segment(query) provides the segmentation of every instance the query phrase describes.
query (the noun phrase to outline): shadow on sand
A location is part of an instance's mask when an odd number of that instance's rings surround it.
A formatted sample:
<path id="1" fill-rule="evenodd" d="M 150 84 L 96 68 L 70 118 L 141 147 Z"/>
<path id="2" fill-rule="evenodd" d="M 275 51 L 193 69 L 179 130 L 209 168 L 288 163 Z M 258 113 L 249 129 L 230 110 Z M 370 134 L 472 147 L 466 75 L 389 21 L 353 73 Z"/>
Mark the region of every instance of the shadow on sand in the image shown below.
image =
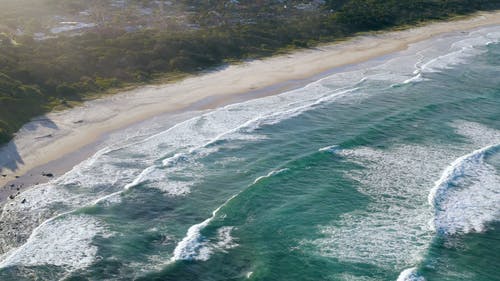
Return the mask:
<path id="1" fill-rule="evenodd" d="M 16 144 L 12 141 L 9 142 L 9 143 L 5 145 L 0 148 L 0 173 L 4 172 L 6 170 L 16 171 L 20 164 L 24 164 L 24 163 L 21 157 L 18 152 Z"/>
<path id="2" fill-rule="evenodd" d="M 19 167 L 19 165 L 23 165 L 24 162 L 18 150 L 18 147 L 15 140 L 11 140 L 10 142 L 4 145 L 0 146 L 0 174 L 8 170 L 15 172 Z M 24 131 L 28 131 L 31 133 L 36 134 L 37 129 L 41 127 L 50 128 L 48 129 L 57 130 L 58 126 L 51 120 L 45 116 L 41 116 L 33 119 L 32 121 L 24 125 L 22 129 Z M 45 138 L 51 138 L 53 134 L 45 134 L 47 135 L 34 136 L 33 139 L 35 140 Z"/>

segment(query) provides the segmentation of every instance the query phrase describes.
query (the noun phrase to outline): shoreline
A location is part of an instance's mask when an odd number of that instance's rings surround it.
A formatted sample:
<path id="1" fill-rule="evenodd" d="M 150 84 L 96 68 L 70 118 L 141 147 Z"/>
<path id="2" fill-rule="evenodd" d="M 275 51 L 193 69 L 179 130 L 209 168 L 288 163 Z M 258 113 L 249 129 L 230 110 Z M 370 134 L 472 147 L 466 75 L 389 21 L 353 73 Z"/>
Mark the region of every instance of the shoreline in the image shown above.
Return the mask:
<path id="1" fill-rule="evenodd" d="M 0 204 L 4 203 L 8 196 L 38 183 L 48 182 L 51 178 L 40 175 L 45 172 L 52 173 L 57 177 L 96 152 L 113 133 L 130 128 L 140 129 L 140 124 L 161 115 L 172 125 L 189 118 L 190 114 L 195 114 L 229 104 L 281 93 L 299 87 L 335 72 L 340 68 L 355 65 L 407 49 L 410 45 L 447 33 L 466 31 L 485 26 L 500 24 L 500 11 L 478 13 L 469 18 L 442 22 L 432 22 L 425 25 L 399 31 L 374 32 L 367 35 L 360 35 L 338 43 L 324 44 L 312 49 L 299 50 L 292 53 L 228 66 L 222 69 L 192 77 L 170 84 L 145 86 L 86 102 L 82 105 L 65 111 L 48 113 L 25 125 L 11 142 L 0 150 L 5 159 L 0 161 L 0 167 L 5 167 L 0 174 L 0 187 L 6 186 L 0 190 Z"/>

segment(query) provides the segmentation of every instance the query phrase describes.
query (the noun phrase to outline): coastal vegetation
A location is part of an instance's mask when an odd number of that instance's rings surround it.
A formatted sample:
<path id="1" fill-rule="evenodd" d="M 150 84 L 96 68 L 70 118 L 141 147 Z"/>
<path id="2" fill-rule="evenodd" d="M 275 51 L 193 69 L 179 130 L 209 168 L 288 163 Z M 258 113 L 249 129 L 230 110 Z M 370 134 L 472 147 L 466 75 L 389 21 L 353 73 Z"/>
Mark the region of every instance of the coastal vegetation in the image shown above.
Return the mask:
<path id="1" fill-rule="evenodd" d="M 30 0 L 3 0 L 0 12 L 0 143 L 7 142 L 20 127 L 34 117 L 57 107 L 65 107 L 111 89 L 133 84 L 148 83 L 162 78 L 195 73 L 230 62 L 260 58 L 296 48 L 310 47 L 320 42 L 328 42 L 342 39 L 360 32 L 418 23 L 427 20 L 439 20 L 480 10 L 500 9 L 500 0 L 340 0 L 318 1 L 274 1 L 270 0 L 252 1 L 189 0 L 173 1 L 138 1 Z"/>

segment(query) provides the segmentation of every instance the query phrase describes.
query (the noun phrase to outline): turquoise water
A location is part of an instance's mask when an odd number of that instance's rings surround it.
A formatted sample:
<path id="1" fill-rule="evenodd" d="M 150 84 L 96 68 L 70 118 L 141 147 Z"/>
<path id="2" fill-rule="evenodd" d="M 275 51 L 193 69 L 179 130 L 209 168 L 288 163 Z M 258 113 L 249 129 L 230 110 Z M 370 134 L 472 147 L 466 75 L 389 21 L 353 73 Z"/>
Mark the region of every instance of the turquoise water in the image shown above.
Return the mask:
<path id="1" fill-rule="evenodd" d="M 24 193 L 4 209 L 2 217 L 0 280 L 364 280 L 499 280 L 500 246 L 500 51 L 498 27 L 489 27 L 466 34 L 453 34 L 414 45 L 407 51 L 340 72 L 291 92 L 221 108 L 150 135 L 129 137 L 119 144 L 104 149 L 60 178 Z"/>

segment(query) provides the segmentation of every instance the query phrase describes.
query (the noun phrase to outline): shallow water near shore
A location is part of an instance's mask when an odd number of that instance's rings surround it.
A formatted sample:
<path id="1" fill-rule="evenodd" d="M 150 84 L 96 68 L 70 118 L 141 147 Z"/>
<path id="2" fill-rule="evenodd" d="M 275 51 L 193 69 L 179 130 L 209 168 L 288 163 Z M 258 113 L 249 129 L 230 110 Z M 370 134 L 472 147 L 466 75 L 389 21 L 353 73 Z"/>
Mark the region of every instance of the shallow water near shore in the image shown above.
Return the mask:
<path id="1" fill-rule="evenodd" d="M 338 72 L 302 88 L 278 95 L 222 107 L 160 131 L 155 123 L 155 134 L 144 132 L 117 145 L 106 147 L 59 178 L 24 192 L 6 205 L 1 215 L 0 250 L 0 280 L 384 280 L 500 280 L 497 270 L 500 248 L 500 46 L 499 27 L 487 27 L 465 34 L 452 34 L 416 44 L 409 49 L 366 69 Z"/>

